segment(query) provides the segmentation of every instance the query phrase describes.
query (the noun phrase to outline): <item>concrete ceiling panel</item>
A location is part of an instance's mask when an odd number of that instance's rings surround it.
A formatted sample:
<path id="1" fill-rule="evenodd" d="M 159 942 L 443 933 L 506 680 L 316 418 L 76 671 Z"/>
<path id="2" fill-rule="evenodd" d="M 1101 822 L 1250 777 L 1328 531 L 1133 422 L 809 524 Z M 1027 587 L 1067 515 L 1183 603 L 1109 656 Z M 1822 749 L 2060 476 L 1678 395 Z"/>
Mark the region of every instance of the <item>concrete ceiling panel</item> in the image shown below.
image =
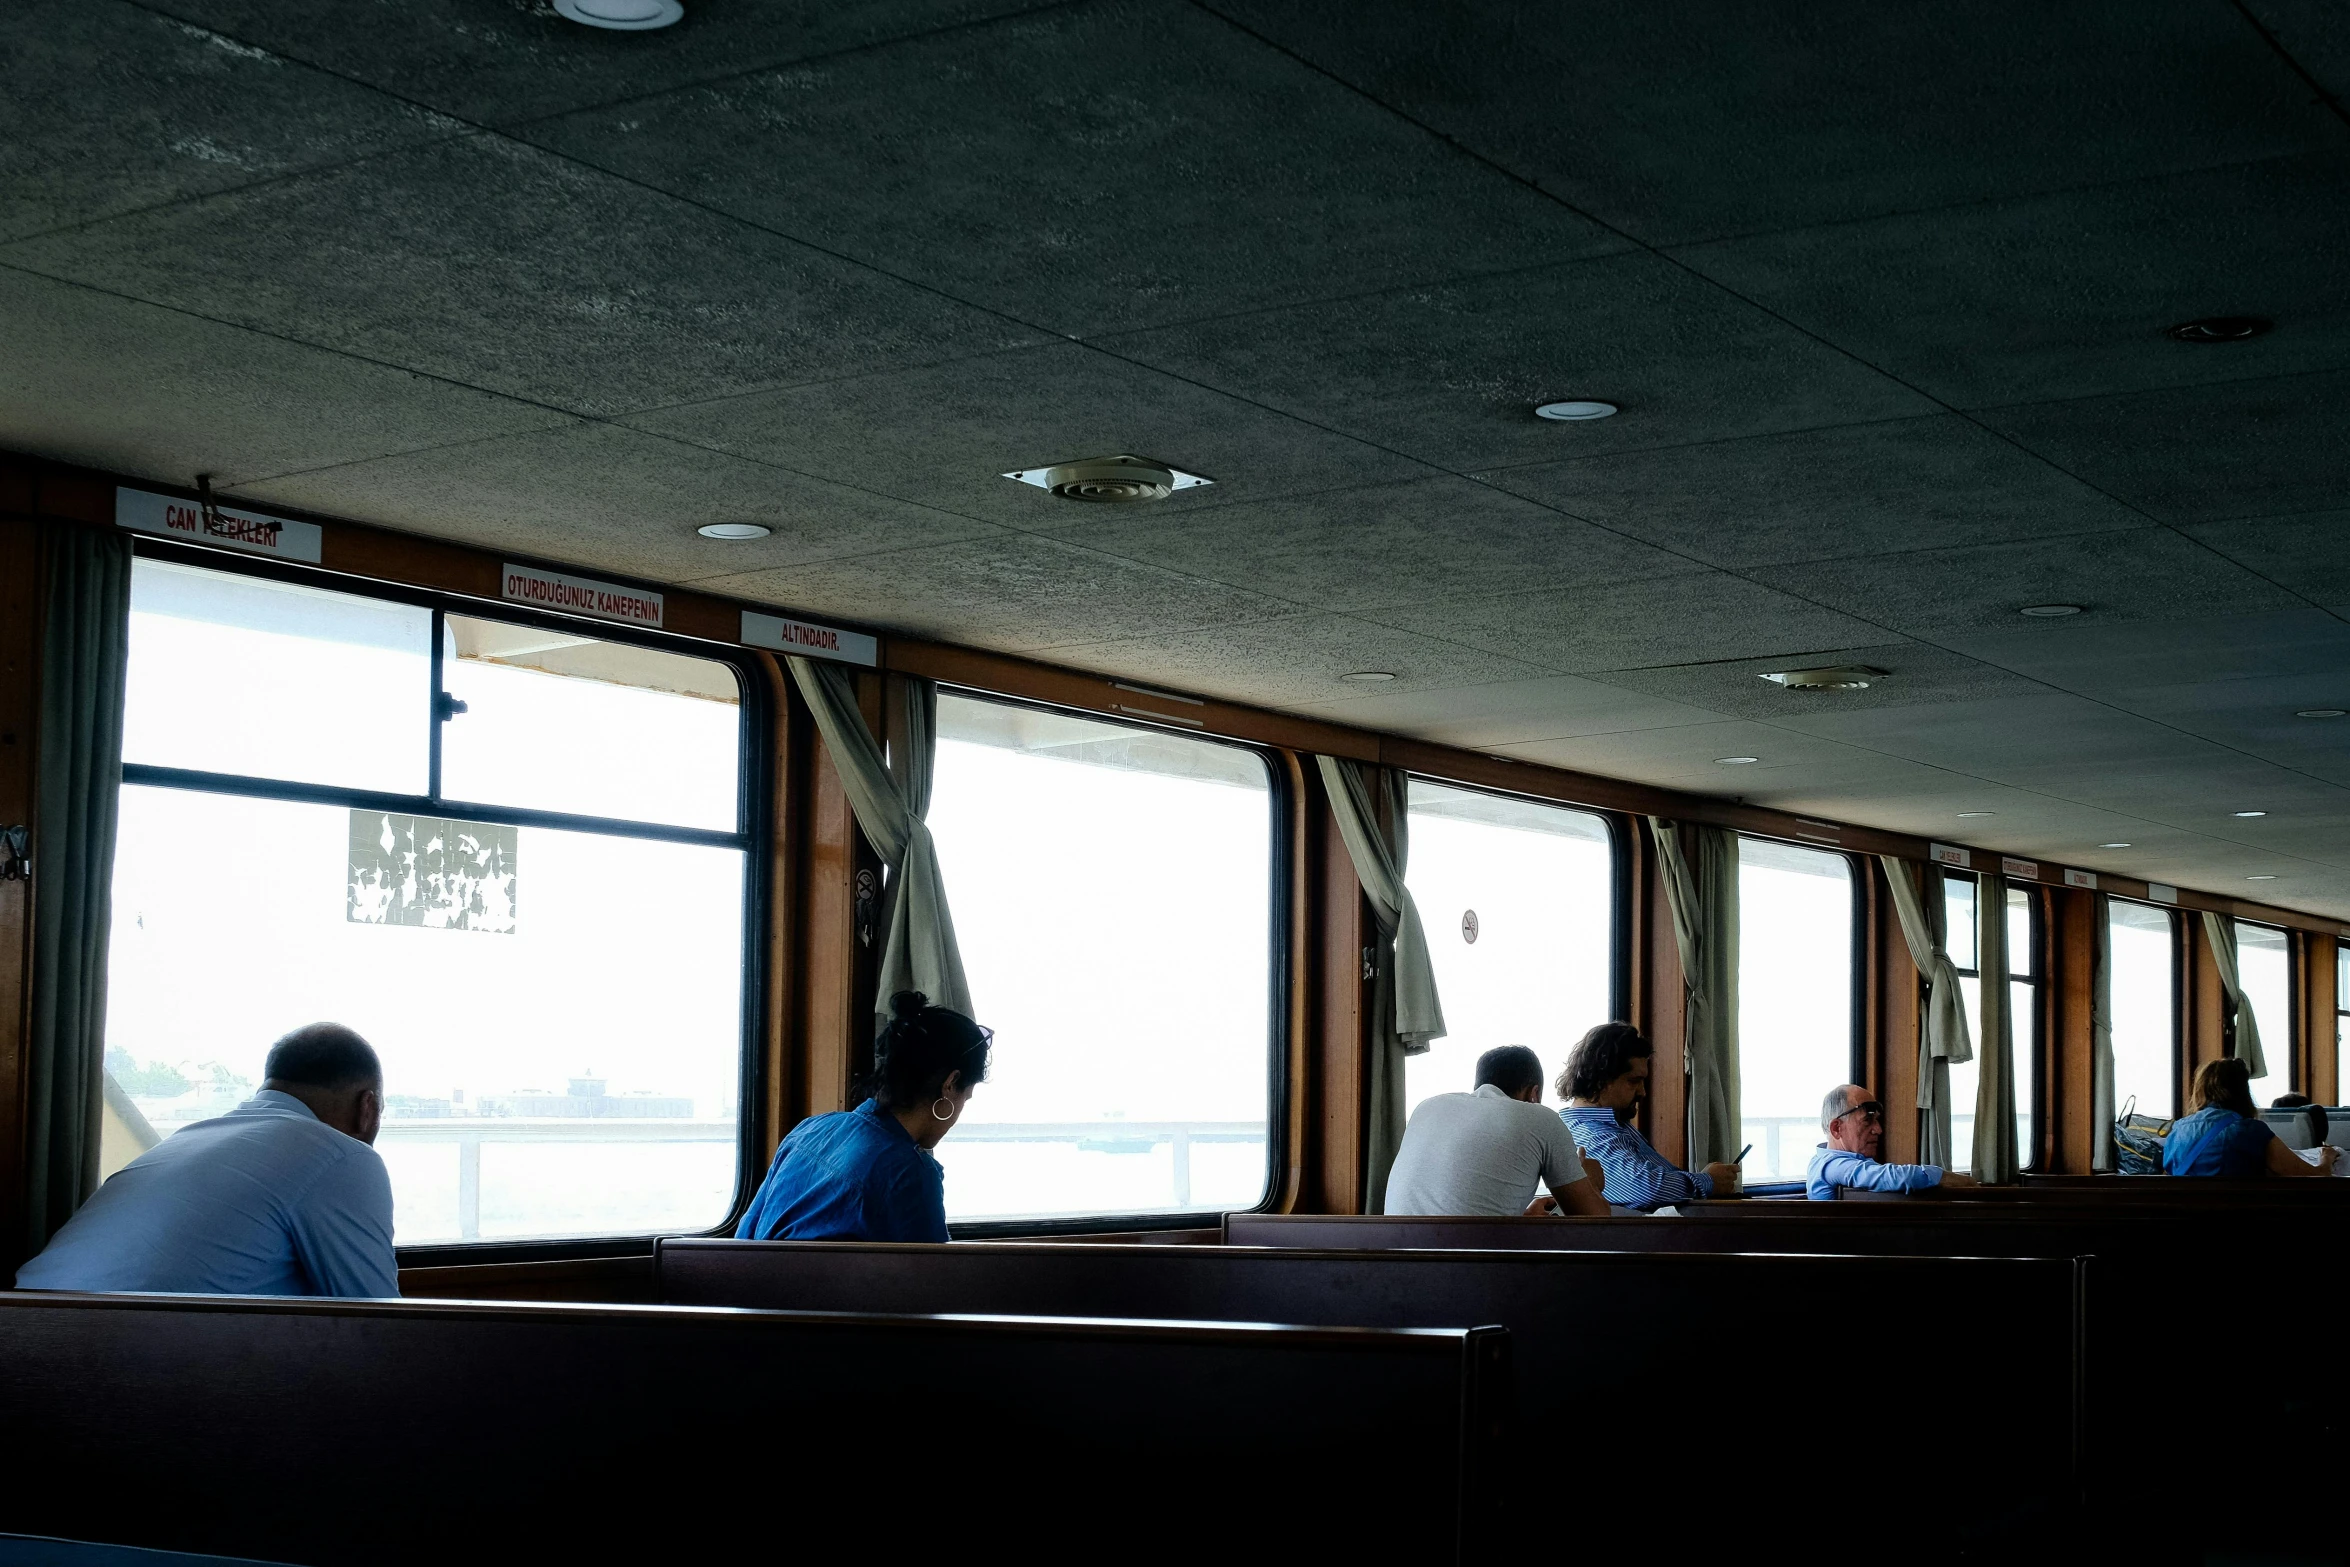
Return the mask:
<path id="1" fill-rule="evenodd" d="M 224 485 L 294 470 L 322 468 L 400 451 L 441 446 L 568 422 L 549 410 L 138 302 L 0 267 L 0 427 L 10 444 L 65 460 L 185 485 L 207 472 Z"/>
<path id="2" fill-rule="evenodd" d="M 2047 688 L 2018 675 L 1927 643 L 1880 643 L 1876 645 L 1815 645 L 1810 652 L 1766 658 L 1729 658 L 1718 661 L 1606 672 L 1595 677 L 1633 691 L 1704 707 L 1726 715 L 1794 726 L 1816 719 L 1893 708 L 1929 706 L 2031 696 Z M 1787 689 L 1760 677 L 1774 670 L 1854 666 L 1884 670 L 1865 689 Z"/>
<path id="3" fill-rule="evenodd" d="M 606 413 L 1001 349 L 1033 335 L 800 246 L 496 137 L 472 136 L 0 248 L 0 261 L 578 412 Z"/>
<path id="4" fill-rule="evenodd" d="M 1522 464 L 1929 413 L 1929 400 L 1660 258 L 1639 254 L 1346 298 L 1291 309 L 1210 320 L 1113 339 L 1122 352 L 1455 470 Z M 1615 402 L 1624 412 L 1603 421 L 1564 423 L 1536 418 L 1536 406 L 1566 398 Z"/>
<path id="5" fill-rule="evenodd" d="M 1297 605 L 1121 559 L 1059 540 L 993 531 L 980 538 L 702 580 L 697 587 L 854 618 L 920 636 L 968 642 L 997 651 L 1038 652 L 1068 644 L 1162 635 L 1296 614 Z"/>
<path id="6" fill-rule="evenodd" d="M 295 475 L 244 487 L 238 493 L 258 501 L 318 508 L 403 530 L 671 582 L 970 538 L 997 531 L 985 523 L 769 468 L 615 426 L 575 423 L 566 428 Z M 729 543 L 699 538 L 697 527 L 722 520 L 756 522 L 776 530 L 768 539 Z"/>
<path id="7" fill-rule="evenodd" d="M 1216 481 L 1140 508 L 1151 519 L 1174 519 L 1192 510 L 1272 497 L 1429 476 L 1433 471 L 1410 460 L 1077 344 L 1055 345 L 638 414 L 627 422 L 725 451 L 884 491 L 1027 531 L 1087 536 L 1134 513 L 1132 506 L 1064 501 L 1001 474 L 1058 462 L 1123 453 L 1153 457 Z"/>
<path id="8" fill-rule="evenodd" d="M 1640 696 L 1601 683 L 1570 676 L 1547 676 L 1462 688 L 1380 695 L 1381 687 L 1367 687 L 1365 696 L 1295 705 L 1290 711 L 1332 722 L 1403 733 L 1439 743 L 1482 748 L 1539 740 L 1716 722 L 1718 716 L 1706 710 Z"/>
<path id="9" fill-rule="evenodd" d="M 1705 724 L 1556 738 L 1492 747 L 1498 754 L 1613 777 L 1621 777 L 1726 798 L 1754 798 L 1757 791 L 1790 790 L 1869 781 L 1916 780 L 1929 771 L 1896 758 L 1882 757 L 1762 723 L 1719 721 Z M 1736 755 L 1758 757 L 1753 764 L 1728 764 L 1719 759 Z"/>
<path id="10" fill-rule="evenodd" d="M 2169 622 L 2301 607 L 2303 599 L 2275 581 L 2235 564 L 2169 528 L 2145 528 L 2129 531 L 1749 569 L 1754 579 L 1907 634 L 1928 637 L 1955 630 L 2021 631 L 2057 640 L 2088 624 L 2129 620 Z M 2019 614 L 2025 606 L 2069 605 L 2085 609 L 2081 616 L 2037 619 Z"/>
<path id="11" fill-rule="evenodd" d="M 414 104 L 117 0 L 11 0 L 0 55 L 0 241 L 268 179 L 454 133 L 461 127 Z"/>
<path id="12" fill-rule="evenodd" d="M 2338 506 L 2350 486 L 2350 373 L 2330 372 L 2000 409 L 1980 415 L 1985 421 L 2069 472 L 2159 521 L 2181 524 L 2321 511 Z"/>
<path id="13" fill-rule="evenodd" d="M 2143 527 L 2144 518 L 1955 415 L 1938 416 L 1506 469 L 1485 475 L 1490 483 L 1729 569 Z"/>
<path id="14" fill-rule="evenodd" d="M 2350 161 L 2338 154 L 2263 161 L 2055 195 L 1759 236 L 1678 252 L 1678 258 L 1870 363 L 1954 406 L 1974 408 L 2350 367 Z M 2221 315 L 2257 315 L 2282 323 L 2274 334 L 2243 343 L 2200 345 L 2174 342 L 2165 329 L 2182 321 Z"/>
<path id="15" fill-rule="evenodd" d="M 489 7 L 476 0 L 350 0 L 323 6 L 304 0 L 155 0 L 158 9 L 480 123 L 505 124 L 592 105 L 637 99 L 691 84 L 950 27 L 1021 9 L 1034 0 L 694 0 L 681 23 L 652 33 L 600 30 L 565 21 L 550 5 L 521 0 Z"/>
<path id="16" fill-rule="evenodd" d="M 1808 650 L 1883 639 L 1879 629 L 1726 574 L 1698 571 L 1677 576 L 1574 589 L 1406 603 L 1364 613 L 1388 624 L 1504 654 L 1562 673 L 1586 673 L 1784 654 L 1808 662 Z M 1649 694 L 1679 699 L 1678 691 L 1652 690 Z"/>
<path id="17" fill-rule="evenodd" d="M 1104 0 L 1020 17 L 537 125 L 522 134 L 568 154 L 1065 334 L 1093 334 L 1623 249 L 1626 242 L 1198 9 L 1161 0 Z"/>
<path id="18" fill-rule="evenodd" d="M 1669 243 L 1824 223 L 2139 177 L 2336 145 L 2339 129 L 2290 69 L 2224 0 L 2161 5 L 2109 0 L 2035 12 L 2027 27 L 1999 0 L 1950 0 L 1891 8 L 1864 0 L 1711 0 L 1672 7 L 1582 6 L 1568 22 L 1541 0 L 1430 9 L 1409 0 L 1220 0 L 1216 8 L 1373 96 L 1647 242 Z"/>
<path id="19" fill-rule="evenodd" d="M 2305 599 L 2341 611 L 2350 611 L 2350 509 L 2291 516 L 2193 525 L 2182 531 L 2209 548 L 2270 580 L 2288 585 Z"/>
<path id="20" fill-rule="evenodd" d="M 1310 614 L 1217 629 L 1058 648 L 1052 653 L 1053 662 L 1234 701 L 1286 708 L 1356 694 L 1365 688 L 1342 678 L 1349 673 L 1379 671 L 1397 676 L 1379 689 L 1388 694 L 1475 686 L 1534 677 L 1543 672 L 1525 663 L 1342 615 Z"/>
<path id="21" fill-rule="evenodd" d="M 1137 508 L 1083 532 L 1089 544 L 1213 579 L 1250 585 L 1318 608 L 1354 611 L 1500 593 L 1539 586 L 1582 589 L 1690 572 L 1688 561 L 1467 479 L 1443 478 L 1213 508 L 1162 517 Z"/>

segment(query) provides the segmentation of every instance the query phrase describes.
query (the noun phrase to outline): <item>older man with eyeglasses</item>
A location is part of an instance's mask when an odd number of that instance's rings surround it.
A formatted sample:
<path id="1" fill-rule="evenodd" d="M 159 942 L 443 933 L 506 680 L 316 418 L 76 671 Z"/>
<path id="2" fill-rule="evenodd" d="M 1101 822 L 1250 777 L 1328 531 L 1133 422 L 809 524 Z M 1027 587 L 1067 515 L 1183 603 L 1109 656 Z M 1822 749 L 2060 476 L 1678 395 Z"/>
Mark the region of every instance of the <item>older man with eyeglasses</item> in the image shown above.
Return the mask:
<path id="1" fill-rule="evenodd" d="M 1807 1196 L 1812 1200 L 1835 1200 L 1839 1188 L 1905 1193 L 1929 1187 L 1975 1185 L 1971 1178 L 1933 1165 L 1883 1163 L 1880 1159 L 1884 1134 L 1884 1106 L 1860 1085 L 1845 1084 L 1830 1091 L 1823 1102 L 1822 1124 L 1828 1138 L 1811 1160 L 1807 1173 Z"/>

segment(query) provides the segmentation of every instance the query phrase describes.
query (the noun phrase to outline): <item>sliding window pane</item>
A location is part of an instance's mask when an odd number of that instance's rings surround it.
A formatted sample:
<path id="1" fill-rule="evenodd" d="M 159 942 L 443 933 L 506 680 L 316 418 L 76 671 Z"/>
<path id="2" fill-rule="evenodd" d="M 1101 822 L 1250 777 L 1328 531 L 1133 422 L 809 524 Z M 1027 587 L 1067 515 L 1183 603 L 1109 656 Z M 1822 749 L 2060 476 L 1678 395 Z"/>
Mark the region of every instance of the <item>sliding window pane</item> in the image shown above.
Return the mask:
<path id="1" fill-rule="evenodd" d="M 449 693 L 467 708 L 444 724 L 442 797 L 450 800 L 729 831 L 736 830 L 741 707 L 738 677 L 727 664 L 561 631 L 450 614 L 445 620 L 443 682 Z"/>
<path id="2" fill-rule="evenodd" d="M 2292 1057 L 2290 961 L 2286 934 L 2282 930 L 2236 921 L 2240 987 L 2256 1018 L 2268 1073 L 2249 1084 L 2254 1104 L 2266 1108 L 2276 1096 L 2292 1091 Z"/>
<path id="3" fill-rule="evenodd" d="M 1245 748 L 945 693 L 940 696 L 931 824 L 978 1020 L 996 1031 L 991 1075 L 940 1149 L 949 1218 L 964 1220 L 1250 1208 L 1267 1190 L 1271 1052 L 1272 794 L 1264 760 Z"/>
<path id="4" fill-rule="evenodd" d="M 424 794 L 428 781 L 430 702 L 430 611 L 418 607 L 144 558 L 133 561 L 123 753 L 128 763 L 410 794 Z"/>
<path id="5" fill-rule="evenodd" d="M 2350 1067 L 2350 1021 L 2350 938 L 2345 938 L 2337 945 L 2336 1038 L 2336 1070 L 2334 1099 L 2338 1104 L 2350 1100 L 2350 1084 L 2345 1084 L 2344 1071 Z"/>
<path id="6" fill-rule="evenodd" d="M 1554 1082 L 1570 1047 L 1589 1027 L 1610 1020 L 1613 926 L 1613 848 L 1604 820 L 1595 814 L 1412 779 L 1410 784 L 1408 881 L 1425 924 L 1449 1034 L 1406 1063 L 1406 1099 L 1411 1108 L 1434 1093 L 1470 1091 L 1478 1055 L 1499 1045 L 1525 1044 L 1542 1057 L 1546 1085 Z"/>
<path id="7" fill-rule="evenodd" d="M 2136 1113 L 2168 1120 L 2176 1115 L 2175 945 L 2171 915 L 2165 910 L 2115 899 L 2109 902 L 2109 996 L 2114 1064 L 2114 1104 L 2117 1117 L 2133 1105 Z"/>
<path id="8" fill-rule="evenodd" d="M 293 1027 L 325 1018 L 349 1024 L 376 1045 L 386 1068 L 387 1111 L 378 1145 L 392 1176 L 400 1244 L 702 1230 L 725 1219 L 736 1191 L 745 861 L 742 851 L 135 786 L 124 788 L 115 867 L 106 1064 L 144 1124 L 123 1126 L 133 1145 L 225 1111 L 254 1091 L 268 1044 Z"/>
<path id="9" fill-rule="evenodd" d="M 1743 1141 L 1754 1145 L 1743 1167 L 1747 1184 L 1801 1179 L 1820 1140 L 1819 1107 L 1828 1090 L 1852 1076 L 1853 890 L 1850 862 L 1842 855 L 1753 838 L 1740 838 L 1739 1017 Z"/>

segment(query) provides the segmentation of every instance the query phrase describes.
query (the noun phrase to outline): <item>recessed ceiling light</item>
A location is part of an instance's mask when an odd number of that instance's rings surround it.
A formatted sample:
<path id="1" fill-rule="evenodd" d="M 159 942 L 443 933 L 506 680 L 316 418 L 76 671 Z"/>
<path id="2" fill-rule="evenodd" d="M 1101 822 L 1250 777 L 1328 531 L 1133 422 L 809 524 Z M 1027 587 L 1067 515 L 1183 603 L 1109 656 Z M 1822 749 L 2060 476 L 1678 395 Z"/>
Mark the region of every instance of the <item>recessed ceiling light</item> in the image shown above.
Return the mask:
<path id="1" fill-rule="evenodd" d="M 1343 674 L 1339 678 L 1345 681 L 1363 683 L 1381 683 L 1393 681 L 1398 677 L 1394 672 L 1384 671 L 1359 671 Z"/>
<path id="2" fill-rule="evenodd" d="M 1000 476 L 1046 490 L 1058 498 L 1098 503 L 1130 503 L 1156 501 L 1178 491 L 1213 484 L 1212 479 L 1180 470 L 1158 460 L 1127 453 L 1090 459 L 1073 460 L 1030 469 L 1008 471 Z"/>
<path id="3" fill-rule="evenodd" d="M 2263 881 L 2278 879 L 2277 875 L 2269 873 L 2249 874 L 2246 879 Z"/>
<path id="4" fill-rule="evenodd" d="M 1745 765 L 1758 763 L 1760 758 L 1752 756 L 1729 756 L 1715 759 L 1716 763 L 1720 765 Z"/>
<path id="5" fill-rule="evenodd" d="M 2268 813 L 2263 810 L 2249 810 L 2232 813 L 2237 819 L 2248 819 L 2265 817 Z"/>
<path id="6" fill-rule="evenodd" d="M 2022 607 L 2018 612 L 2026 617 L 2039 618 L 2061 618 L 2074 616 L 2083 613 L 2083 606 L 2068 604 L 2040 604 Z"/>
<path id="7" fill-rule="evenodd" d="M 1834 667 L 1761 673 L 1758 678 L 1778 684 L 1787 689 L 1824 690 L 1846 690 L 1867 688 L 1873 679 L 1883 676 L 1886 671 L 1863 666 L 1840 666 Z"/>
<path id="8" fill-rule="evenodd" d="M 743 522 L 729 522 L 703 525 L 696 530 L 700 536 L 716 540 L 733 541 L 746 541 L 769 536 L 772 530 L 765 525 Z"/>
<path id="9" fill-rule="evenodd" d="M 1566 422 L 1582 422 L 1602 419 L 1615 415 L 1619 410 L 1618 405 L 1609 402 L 1594 400 L 1565 400 L 1540 405 L 1535 410 L 1537 417 L 1547 420 Z"/>
<path id="10" fill-rule="evenodd" d="M 1993 816 L 1995 812 L 1987 810 L 1974 810 L 1955 813 L 1959 818 L 1977 818 Z"/>
<path id="11" fill-rule="evenodd" d="M 2328 719 L 2350 716 L 2350 710 L 2338 708 L 2312 708 L 2296 711 L 2294 716 L 2305 719 Z"/>
<path id="12" fill-rule="evenodd" d="M 2126 842 L 2111 842 L 2098 845 L 2102 849 L 2111 850 L 2132 848 L 2133 844 Z"/>
<path id="13" fill-rule="evenodd" d="M 683 17 L 680 0 L 554 0 L 554 8 L 561 16 L 583 25 L 612 30 L 651 30 L 671 26 Z"/>
<path id="14" fill-rule="evenodd" d="M 2274 323 L 2264 318 L 2245 316 L 2224 316 L 2192 320 L 2172 326 L 2167 331 L 2168 336 L 2183 343 L 2212 344 L 2245 341 L 2265 334 L 2273 328 Z"/>

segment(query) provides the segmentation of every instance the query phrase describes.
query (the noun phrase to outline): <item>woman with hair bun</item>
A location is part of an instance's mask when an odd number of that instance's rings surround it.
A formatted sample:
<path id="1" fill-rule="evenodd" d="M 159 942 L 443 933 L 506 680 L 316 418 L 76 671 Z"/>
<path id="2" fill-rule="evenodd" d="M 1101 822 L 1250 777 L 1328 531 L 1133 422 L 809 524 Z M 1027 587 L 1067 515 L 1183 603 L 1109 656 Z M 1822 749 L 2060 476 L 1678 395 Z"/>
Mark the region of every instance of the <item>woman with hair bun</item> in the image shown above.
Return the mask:
<path id="1" fill-rule="evenodd" d="M 988 1068 L 992 1032 L 952 1009 L 931 1005 L 921 992 L 905 991 L 891 997 L 891 1019 L 877 1037 L 868 1097 L 853 1110 L 810 1117 L 786 1136 L 735 1236 L 745 1239 L 822 1239 L 943 1243 L 949 1239 L 943 1204 L 943 1170 L 930 1152 L 952 1128 Z"/>

